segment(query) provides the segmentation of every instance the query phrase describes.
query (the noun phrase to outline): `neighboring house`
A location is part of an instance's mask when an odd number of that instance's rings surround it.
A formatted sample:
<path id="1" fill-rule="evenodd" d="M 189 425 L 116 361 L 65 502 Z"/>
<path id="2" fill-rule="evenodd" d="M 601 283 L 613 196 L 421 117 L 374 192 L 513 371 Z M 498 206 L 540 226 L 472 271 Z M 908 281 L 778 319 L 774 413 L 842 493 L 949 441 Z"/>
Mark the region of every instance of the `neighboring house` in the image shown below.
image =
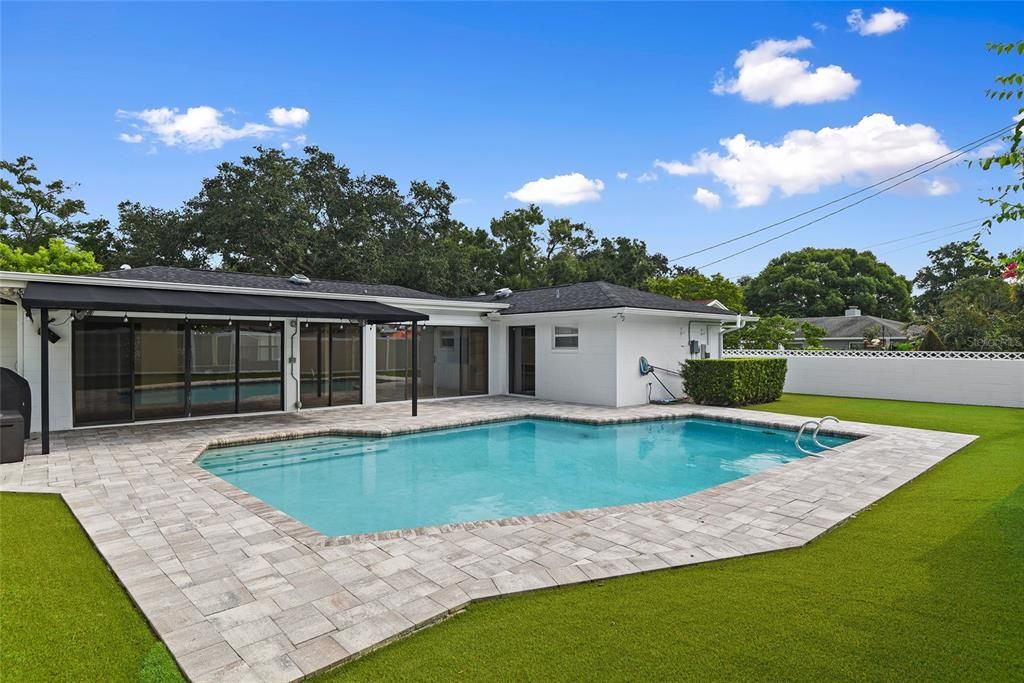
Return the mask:
<path id="1" fill-rule="evenodd" d="M 723 329 L 746 319 L 720 306 L 683 301 L 602 282 L 596 282 L 454 299 L 396 286 L 193 270 L 153 266 L 80 276 L 0 272 L 0 354 L 3 364 L 27 378 L 33 390 L 33 431 L 41 431 L 45 412 L 47 430 L 134 422 L 407 400 L 424 399 L 474 395 L 524 394 L 547 399 L 614 406 L 646 403 L 652 378 L 640 375 L 637 365 L 642 354 L 655 366 L 676 369 L 681 361 L 703 355 L 719 357 Z M 666 397 L 656 382 L 651 389 L 653 398 Z M 678 387 L 678 378 L 667 377 L 666 384 Z"/>
<path id="2" fill-rule="evenodd" d="M 796 318 L 792 319 L 799 323 L 809 323 L 825 330 L 821 345 L 827 349 L 863 349 L 867 348 L 890 349 L 894 344 L 918 338 L 922 332 L 920 327 L 903 322 L 862 314 L 858 307 L 849 307 L 843 316 L 833 316 Z M 794 341 L 800 348 L 807 345 L 802 333 L 798 330 L 794 337 Z M 879 339 L 878 344 L 873 346 L 866 342 L 866 333 L 870 330 L 874 331 L 873 339 Z"/>

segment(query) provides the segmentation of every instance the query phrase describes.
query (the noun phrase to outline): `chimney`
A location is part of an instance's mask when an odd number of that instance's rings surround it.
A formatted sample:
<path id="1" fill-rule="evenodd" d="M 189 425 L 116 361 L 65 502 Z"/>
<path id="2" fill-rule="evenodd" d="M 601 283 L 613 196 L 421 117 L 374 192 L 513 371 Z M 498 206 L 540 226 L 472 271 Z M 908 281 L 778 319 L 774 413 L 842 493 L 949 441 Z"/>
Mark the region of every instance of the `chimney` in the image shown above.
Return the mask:
<path id="1" fill-rule="evenodd" d="M 857 317 L 861 315 L 859 307 L 855 306 L 849 306 L 844 313 L 845 317 Z"/>

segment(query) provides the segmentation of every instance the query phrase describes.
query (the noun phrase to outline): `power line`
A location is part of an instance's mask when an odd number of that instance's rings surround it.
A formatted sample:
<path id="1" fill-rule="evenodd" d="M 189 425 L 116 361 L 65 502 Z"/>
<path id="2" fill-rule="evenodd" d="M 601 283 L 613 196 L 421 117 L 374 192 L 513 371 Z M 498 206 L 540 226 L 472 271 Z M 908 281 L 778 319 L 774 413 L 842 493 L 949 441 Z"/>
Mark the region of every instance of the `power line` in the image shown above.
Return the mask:
<path id="1" fill-rule="evenodd" d="M 949 152 L 899 173 L 827 202 L 784 219 L 765 226 L 669 260 L 670 263 L 703 253 L 779 226 L 820 210 L 892 181 L 898 178 L 951 155 L 957 154 L 952 158 L 942 162 L 951 161 L 972 148 L 980 146 L 988 142 L 995 137 L 1000 136 L 1017 125 L 1014 123 L 986 135 Z"/>
<path id="2" fill-rule="evenodd" d="M 961 150 L 955 156 L 941 161 L 912 175 L 853 202 L 780 234 L 741 250 L 732 253 L 698 267 L 699 270 L 750 251 L 754 249 L 782 238 L 856 206 L 906 183 L 947 163 L 988 142 L 990 138 L 999 135 L 1004 131 L 1000 131 L 977 141 L 974 145 L 967 148 L 958 148 Z"/>
<path id="3" fill-rule="evenodd" d="M 943 239 L 962 233 L 975 230 L 977 226 L 972 226 L 968 227 L 968 228 L 956 230 L 952 232 L 941 235 L 933 236 L 917 242 L 880 253 L 880 256 L 897 252 L 934 241 L 938 239 Z"/>
<path id="4" fill-rule="evenodd" d="M 862 249 L 870 249 L 875 247 L 882 246 L 929 234 L 971 223 L 976 223 L 984 220 L 985 216 L 956 223 L 929 230 L 911 234 L 906 236 L 868 245 Z"/>

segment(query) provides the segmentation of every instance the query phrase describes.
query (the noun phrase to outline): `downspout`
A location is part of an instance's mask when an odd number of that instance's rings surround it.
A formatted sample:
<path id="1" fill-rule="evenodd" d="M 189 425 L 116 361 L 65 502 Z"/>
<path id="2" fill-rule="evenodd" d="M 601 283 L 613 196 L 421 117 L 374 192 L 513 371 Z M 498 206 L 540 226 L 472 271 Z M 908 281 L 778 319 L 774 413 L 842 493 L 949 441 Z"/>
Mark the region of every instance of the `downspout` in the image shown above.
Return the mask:
<path id="1" fill-rule="evenodd" d="M 297 363 L 297 359 L 295 353 L 295 339 L 299 331 L 298 317 L 290 321 L 293 330 L 290 341 L 290 353 L 289 362 L 290 368 L 289 372 L 295 384 L 295 400 L 293 405 L 297 409 L 302 409 L 301 396 L 301 387 L 299 378 L 295 375 L 295 367 Z"/>

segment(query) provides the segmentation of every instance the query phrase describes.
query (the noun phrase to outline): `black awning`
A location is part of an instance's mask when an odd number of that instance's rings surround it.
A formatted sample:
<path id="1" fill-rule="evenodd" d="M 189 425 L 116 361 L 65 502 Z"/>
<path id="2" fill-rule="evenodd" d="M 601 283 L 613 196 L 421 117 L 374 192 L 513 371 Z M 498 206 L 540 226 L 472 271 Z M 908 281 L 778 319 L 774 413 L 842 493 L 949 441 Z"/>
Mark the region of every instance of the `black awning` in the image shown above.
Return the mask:
<path id="1" fill-rule="evenodd" d="M 371 301 L 228 293 L 95 285 L 29 282 L 22 297 L 22 305 L 27 308 L 36 308 L 215 315 L 224 316 L 270 316 L 359 320 L 374 323 L 405 322 L 428 320 L 428 315 Z"/>

